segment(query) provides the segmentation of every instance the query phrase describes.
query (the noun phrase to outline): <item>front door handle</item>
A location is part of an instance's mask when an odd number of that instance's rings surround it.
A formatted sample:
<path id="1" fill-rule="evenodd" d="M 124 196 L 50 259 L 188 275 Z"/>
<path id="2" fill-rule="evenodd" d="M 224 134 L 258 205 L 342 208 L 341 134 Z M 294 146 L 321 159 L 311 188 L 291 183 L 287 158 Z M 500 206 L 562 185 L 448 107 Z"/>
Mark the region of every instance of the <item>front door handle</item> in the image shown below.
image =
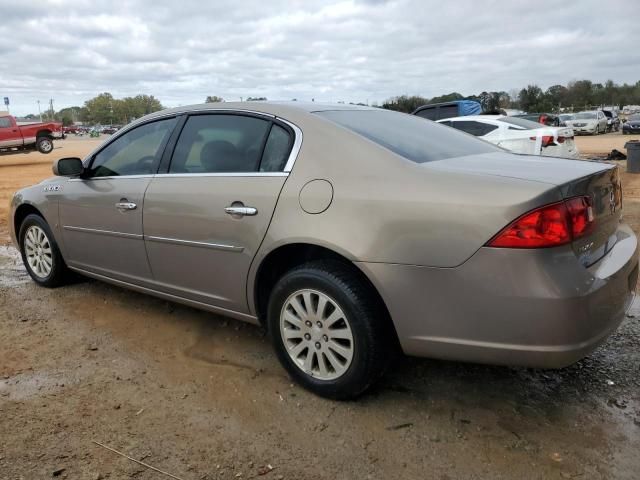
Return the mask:
<path id="1" fill-rule="evenodd" d="M 253 216 L 257 215 L 258 211 L 255 207 L 239 206 L 229 206 L 225 208 L 225 213 L 230 215 L 245 216 Z"/>
<path id="2" fill-rule="evenodd" d="M 135 210 L 138 206 L 134 203 L 126 201 L 123 201 L 116 203 L 115 206 L 119 211 Z"/>

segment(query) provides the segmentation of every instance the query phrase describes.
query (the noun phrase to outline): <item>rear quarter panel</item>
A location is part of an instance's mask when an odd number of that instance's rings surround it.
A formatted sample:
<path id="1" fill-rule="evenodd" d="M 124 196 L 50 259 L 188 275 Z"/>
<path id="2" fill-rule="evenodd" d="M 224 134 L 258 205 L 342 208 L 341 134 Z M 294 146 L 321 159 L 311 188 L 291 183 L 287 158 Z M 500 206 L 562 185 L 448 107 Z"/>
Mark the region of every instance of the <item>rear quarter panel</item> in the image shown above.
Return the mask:
<path id="1" fill-rule="evenodd" d="M 253 264 L 249 288 L 262 259 L 279 246 L 292 243 L 307 243 L 326 247 L 354 261 L 421 265 L 437 267 L 454 267 L 461 264 L 506 225 L 521 214 L 541 204 L 560 200 L 560 191 L 552 184 L 492 176 L 439 171 L 426 164 L 415 164 L 367 140 L 318 117 L 309 116 L 289 119 L 304 131 L 303 145 L 293 169 L 282 190 L 269 230 Z M 300 205 L 299 194 L 304 184 L 315 179 L 325 179 L 333 185 L 333 199 L 328 209 L 320 214 L 305 214 Z"/>

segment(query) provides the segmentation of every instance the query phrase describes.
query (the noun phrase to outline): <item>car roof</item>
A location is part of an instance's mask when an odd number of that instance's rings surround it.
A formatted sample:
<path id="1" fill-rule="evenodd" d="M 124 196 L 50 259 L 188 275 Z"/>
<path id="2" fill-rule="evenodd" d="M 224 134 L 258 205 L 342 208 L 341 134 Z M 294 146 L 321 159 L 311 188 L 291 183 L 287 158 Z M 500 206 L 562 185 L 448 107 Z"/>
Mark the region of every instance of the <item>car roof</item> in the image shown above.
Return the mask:
<path id="1" fill-rule="evenodd" d="M 378 110 L 377 107 L 364 106 L 348 104 L 315 102 L 289 101 L 251 101 L 249 102 L 222 102 L 198 104 L 191 105 L 162 110 L 162 114 L 173 113 L 182 113 L 195 112 L 207 110 L 241 110 L 256 111 L 275 115 L 288 110 L 292 112 L 304 112 L 311 113 L 324 111 L 345 110 Z"/>

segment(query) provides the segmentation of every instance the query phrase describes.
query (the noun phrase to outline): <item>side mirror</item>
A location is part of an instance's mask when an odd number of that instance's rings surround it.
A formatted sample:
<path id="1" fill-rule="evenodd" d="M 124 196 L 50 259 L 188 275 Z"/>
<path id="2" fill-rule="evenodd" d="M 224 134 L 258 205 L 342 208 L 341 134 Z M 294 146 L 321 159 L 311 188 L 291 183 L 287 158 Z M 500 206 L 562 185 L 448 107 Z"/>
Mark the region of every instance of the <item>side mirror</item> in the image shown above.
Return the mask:
<path id="1" fill-rule="evenodd" d="M 81 158 L 71 157 L 69 158 L 65 158 L 59 159 L 55 161 L 52 168 L 54 175 L 58 176 L 71 177 L 80 175 L 83 173 L 84 169 Z"/>
<path id="2" fill-rule="evenodd" d="M 627 121 L 626 117 L 625 119 L 622 119 L 622 123 L 626 123 Z"/>

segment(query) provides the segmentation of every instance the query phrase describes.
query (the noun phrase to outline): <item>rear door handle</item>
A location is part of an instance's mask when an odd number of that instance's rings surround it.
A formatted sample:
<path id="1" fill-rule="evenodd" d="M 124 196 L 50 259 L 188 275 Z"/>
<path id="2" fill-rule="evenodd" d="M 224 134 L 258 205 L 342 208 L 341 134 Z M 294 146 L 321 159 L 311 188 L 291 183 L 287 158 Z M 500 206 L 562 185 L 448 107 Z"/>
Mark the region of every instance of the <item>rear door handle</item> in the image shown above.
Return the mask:
<path id="1" fill-rule="evenodd" d="M 225 212 L 230 215 L 245 216 L 253 216 L 257 215 L 258 211 L 255 207 L 239 206 L 230 206 L 225 208 Z"/>
<path id="2" fill-rule="evenodd" d="M 124 201 L 122 201 L 117 203 L 116 202 L 115 206 L 117 209 L 121 211 L 134 210 L 138 207 L 135 203 Z"/>

